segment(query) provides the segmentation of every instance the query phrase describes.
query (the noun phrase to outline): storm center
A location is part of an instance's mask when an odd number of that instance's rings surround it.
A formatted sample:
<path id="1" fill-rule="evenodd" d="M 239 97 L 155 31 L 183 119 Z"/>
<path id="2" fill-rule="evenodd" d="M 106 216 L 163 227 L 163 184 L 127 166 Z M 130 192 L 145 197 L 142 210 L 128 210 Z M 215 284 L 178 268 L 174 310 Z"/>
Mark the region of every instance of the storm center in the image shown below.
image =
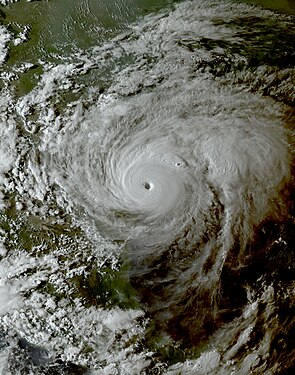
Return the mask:
<path id="1" fill-rule="evenodd" d="M 146 181 L 145 181 L 143 185 L 145 189 L 150 190 L 152 188 L 152 184 Z"/>

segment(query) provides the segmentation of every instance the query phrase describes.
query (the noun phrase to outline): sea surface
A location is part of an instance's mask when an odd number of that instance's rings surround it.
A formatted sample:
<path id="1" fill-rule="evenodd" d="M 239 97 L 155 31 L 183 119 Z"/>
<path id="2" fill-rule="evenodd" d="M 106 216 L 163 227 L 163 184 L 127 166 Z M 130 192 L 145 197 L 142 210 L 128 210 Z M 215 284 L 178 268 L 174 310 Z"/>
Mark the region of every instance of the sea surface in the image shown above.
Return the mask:
<path id="1" fill-rule="evenodd" d="M 281 375 L 293 374 L 295 366 L 294 295 L 294 250 L 295 1 L 201 0 L 80 0 L 16 1 L 0 0 L 0 375 L 246 375 L 250 374 Z"/>

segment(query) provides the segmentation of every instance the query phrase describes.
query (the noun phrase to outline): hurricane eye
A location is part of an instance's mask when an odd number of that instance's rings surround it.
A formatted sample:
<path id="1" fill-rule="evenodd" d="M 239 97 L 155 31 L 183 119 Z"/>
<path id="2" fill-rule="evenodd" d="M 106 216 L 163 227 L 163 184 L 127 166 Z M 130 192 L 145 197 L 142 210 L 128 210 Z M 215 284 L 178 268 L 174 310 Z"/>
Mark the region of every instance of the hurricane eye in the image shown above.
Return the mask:
<path id="1" fill-rule="evenodd" d="M 150 183 L 148 182 L 144 182 L 143 186 L 144 186 L 145 189 L 150 190 L 152 187 Z"/>

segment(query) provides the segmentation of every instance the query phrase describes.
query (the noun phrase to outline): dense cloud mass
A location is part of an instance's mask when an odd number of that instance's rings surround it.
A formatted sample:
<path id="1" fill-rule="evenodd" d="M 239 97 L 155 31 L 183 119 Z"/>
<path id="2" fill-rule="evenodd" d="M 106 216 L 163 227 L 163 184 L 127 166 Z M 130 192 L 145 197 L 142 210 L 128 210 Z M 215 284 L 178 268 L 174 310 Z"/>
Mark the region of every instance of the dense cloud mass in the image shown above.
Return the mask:
<path id="1" fill-rule="evenodd" d="M 1 283 L 0 338 L 3 342 L 0 370 L 5 375 L 15 371 L 62 374 L 85 373 L 90 369 L 94 374 L 244 374 L 249 373 L 282 374 L 292 365 L 291 302 L 293 261 L 292 242 L 293 143 L 291 129 L 294 124 L 294 17 L 239 3 L 200 0 L 179 2 L 165 10 L 147 15 L 121 32 L 90 48 L 73 50 L 69 55 L 35 63 L 25 62 L 3 71 L 1 78 L 4 83 L 0 133 L 1 137 L 0 192 L 0 261 Z M 14 36 L 3 29 L 3 62 L 7 53 L 7 41 Z M 28 90 L 22 87 L 31 71 L 35 84 Z"/>

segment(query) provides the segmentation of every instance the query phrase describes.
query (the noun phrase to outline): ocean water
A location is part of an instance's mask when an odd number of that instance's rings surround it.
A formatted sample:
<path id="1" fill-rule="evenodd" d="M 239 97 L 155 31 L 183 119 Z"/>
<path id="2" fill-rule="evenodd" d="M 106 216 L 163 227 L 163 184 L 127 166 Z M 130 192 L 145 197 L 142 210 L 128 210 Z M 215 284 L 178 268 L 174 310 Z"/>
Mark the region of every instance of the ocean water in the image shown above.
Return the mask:
<path id="1" fill-rule="evenodd" d="M 294 196 L 295 2 L 212 0 L 177 1 L 169 0 L 106 0 L 12 1 L 0 0 L 0 375 L 139 375 L 201 375 L 292 374 L 294 369 Z"/>

